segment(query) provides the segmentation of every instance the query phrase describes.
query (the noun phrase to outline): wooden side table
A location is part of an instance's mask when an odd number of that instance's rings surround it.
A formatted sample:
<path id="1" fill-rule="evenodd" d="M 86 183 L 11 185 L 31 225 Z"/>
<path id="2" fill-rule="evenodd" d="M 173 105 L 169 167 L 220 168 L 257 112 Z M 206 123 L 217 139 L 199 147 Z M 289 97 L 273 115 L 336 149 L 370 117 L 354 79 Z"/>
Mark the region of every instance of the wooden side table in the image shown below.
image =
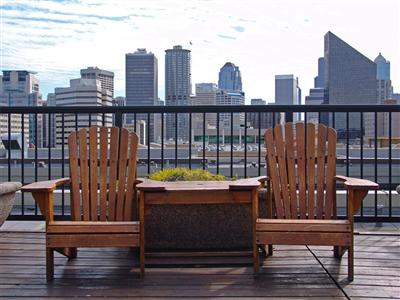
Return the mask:
<path id="1" fill-rule="evenodd" d="M 253 244 L 253 256 L 258 255 L 255 238 L 255 222 L 258 216 L 258 190 L 266 179 L 265 175 L 260 177 L 244 179 L 233 181 L 193 181 L 171 182 L 164 182 L 145 179 L 140 179 L 140 183 L 136 187 L 139 192 L 139 217 L 141 229 L 140 230 L 141 234 L 140 241 L 141 244 L 140 253 L 141 258 L 144 262 L 145 248 L 145 232 L 144 224 L 146 206 L 151 205 L 168 205 L 172 204 L 176 205 L 183 204 L 247 204 L 251 205 L 252 216 Z"/>

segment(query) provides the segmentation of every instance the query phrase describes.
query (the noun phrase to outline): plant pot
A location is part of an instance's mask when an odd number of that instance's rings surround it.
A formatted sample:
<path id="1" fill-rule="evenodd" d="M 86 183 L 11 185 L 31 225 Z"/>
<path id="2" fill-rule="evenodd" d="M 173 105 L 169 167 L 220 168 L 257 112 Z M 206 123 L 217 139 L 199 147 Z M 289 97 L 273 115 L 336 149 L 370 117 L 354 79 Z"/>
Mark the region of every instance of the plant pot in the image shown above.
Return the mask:
<path id="1" fill-rule="evenodd" d="M 150 251 L 171 251 L 194 250 L 198 251 L 205 250 L 251 250 L 252 241 L 251 212 L 250 206 L 246 204 L 205 204 L 183 205 L 179 204 L 177 205 L 161 205 L 149 206 L 146 210 L 145 234 L 146 242 L 146 249 Z M 259 196 L 259 201 L 260 215 L 264 216 L 266 212 L 266 193 L 260 191 Z"/>
<path id="2" fill-rule="evenodd" d="M 21 188 L 22 184 L 18 182 L 7 182 L 3 183 L 0 183 L 0 226 L 2 225 L 9 215 L 14 204 L 16 191 L 17 192 Z"/>

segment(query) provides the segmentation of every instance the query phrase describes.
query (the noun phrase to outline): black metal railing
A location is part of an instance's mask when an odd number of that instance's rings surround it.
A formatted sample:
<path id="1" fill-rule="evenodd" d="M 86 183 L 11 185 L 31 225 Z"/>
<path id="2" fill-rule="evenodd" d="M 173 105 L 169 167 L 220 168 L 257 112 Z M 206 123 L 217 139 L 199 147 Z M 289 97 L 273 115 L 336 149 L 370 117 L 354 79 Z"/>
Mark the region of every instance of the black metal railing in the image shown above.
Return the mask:
<path id="1" fill-rule="evenodd" d="M 364 221 L 400 221 L 400 196 L 393 192 L 400 181 L 400 105 L 377 105 L 373 106 L 355 105 L 265 105 L 261 106 L 149 106 L 125 107 L 0 107 L 0 128 L 5 149 L 0 149 L 0 181 L 20 181 L 24 184 L 36 181 L 68 176 L 68 164 L 66 140 L 70 131 L 93 125 L 128 126 L 139 134 L 142 145 L 139 150 L 138 176 L 144 176 L 156 170 L 170 167 L 183 166 L 191 168 L 201 168 L 230 177 L 245 177 L 262 175 L 266 173 L 263 146 L 263 135 L 265 128 L 273 126 L 278 122 L 299 121 L 321 122 L 337 129 L 338 133 L 337 173 L 346 175 L 374 180 L 380 184 L 381 189 L 369 195 L 363 206 L 357 219 Z M 28 194 L 21 193 L 10 219 L 37 219 L 41 218 L 36 206 Z M 55 214 L 60 218 L 69 218 L 69 189 L 63 185 L 57 192 Z M 29 145 L 16 142 L 13 149 L 12 140 L 20 138 L 24 141 L 29 133 Z M 344 215 L 346 200 L 343 205 L 338 207 L 338 215 Z M 341 198 L 345 197 L 344 192 L 340 191 Z M 124 122 L 129 117 L 129 123 Z M 170 124 L 174 125 L 170 131 Z"/>

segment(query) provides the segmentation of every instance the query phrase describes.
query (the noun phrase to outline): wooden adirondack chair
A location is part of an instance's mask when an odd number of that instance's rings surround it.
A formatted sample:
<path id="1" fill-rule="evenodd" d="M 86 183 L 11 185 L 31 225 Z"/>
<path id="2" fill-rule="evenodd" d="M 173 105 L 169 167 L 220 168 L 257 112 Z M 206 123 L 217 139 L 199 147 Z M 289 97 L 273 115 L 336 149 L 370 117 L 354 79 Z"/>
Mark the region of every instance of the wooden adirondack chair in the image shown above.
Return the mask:
<path id="1" fill-rule="evenodd" d="M 267 129 L 265 133 L 265 140 L 267 151 L 268 177 L 270 194 L 269 198 L 273 204 L 269 203 L 269 217 L 272 217 L 272 205 L 275 209 L 276 218 L 256 219 L 256 228 L 253 246 L 254 268 L 255 275 L 259 270 L 258 252 L 257 245 L 267 245 L 272 256 L 272 244 L 293 245 L 333 245 L 335 257 L 341 257 L 346 249 L 348 250 L 348 280 L 353 280 L 354 269 L 353 262 L 353 218 L 359 209 L 362 201 L 370 189 L 378 189 L 378 184 L 367 180 L 356 179 L 342 176 L 336 176 L 336 147 L 337 135 L 335 130 L 322 124 L 315 125 L 309 122 L 305 127 L 304 123 L 288 123 L 283 126 L 279 124 L 273 129 Z M 343 182 L 348 193 L 347 206 L 347 220 L 336 220 L 336 181 Z"/>
<path id="2" fill-rule="evenodd" d="M 78 247 L 140 247 L 140 275 L 144 276 L 144 269 L 143 236 L 141 235 L 143 222 L 133 221 L 136 217 L 137 209 L 135 199 L 136 171 L 138 138 L 136 134 L 125 129 L 101 127 L 92 127 L 88 130 L 85 128 L 73 133 L 68 137 L 70 178 L 33 183 L 23 187 L 22 190 L 31 192 L 46 220 L 46 268 L 48 281 L 53 279 L 54 271 L 54 250 L 70 258 L 76 257 Z M 53 193 L 57 185 L 70 182 L 71 210 L 71 221 L 55 221 L 53 215 Z"/>

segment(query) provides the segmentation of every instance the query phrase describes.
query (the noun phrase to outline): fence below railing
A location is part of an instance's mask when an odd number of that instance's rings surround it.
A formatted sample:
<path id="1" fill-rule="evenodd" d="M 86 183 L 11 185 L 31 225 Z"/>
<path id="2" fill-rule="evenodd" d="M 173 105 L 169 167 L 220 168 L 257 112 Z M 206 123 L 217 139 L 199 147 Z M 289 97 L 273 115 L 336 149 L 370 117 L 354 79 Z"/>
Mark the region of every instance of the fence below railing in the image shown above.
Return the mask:
<path id="1" fill-rule="evenodd" d="M 317 105 L 297 105 L 287 106 L 271 105 L 263 106 L 196 106 L 176 107 L 172 106 L 128 107 L 2 107 L 0 114 L 0 130 L 3 147 L 0 151 L 0 181 L 19 181 L 25 184 L 36 181 L 68 176 L 67 138 L 69 133 L 82 127 L 97 126 L 124 126 L 138 133 L 141 145 L 139 151 L 138 176 L 142 177 L 161 169 L 180 166 L 206 169 L 213 173 L 222 174 L 228 177 L 251 177 L 265 174 L 265 150 L 263 138 L 264 130 L 278 123 L 291 122 L 306 122 L 323 123 L 336 129 L 338 133 L 337 164 L 337 174 L 369 179 L 379 183 L 382 190 L 369 194 L 362 207 L 357 219 L 361 221 L 400 221 L 400 196 L 394 191 L 400 183 L 400 107 L 396 105 L 357 106 Z M 42 218 L 30 194 L 20 193 L 10 219 L 37 219 Z M 69 192 L 67 187 L 63 186 L 56 193 L 55 202 L 56 206 L 55 213 L 58 218 L 69 218 Z M 345 193 L 338 191 L 338 215 L 344 215 L 346 206 Z"/>

